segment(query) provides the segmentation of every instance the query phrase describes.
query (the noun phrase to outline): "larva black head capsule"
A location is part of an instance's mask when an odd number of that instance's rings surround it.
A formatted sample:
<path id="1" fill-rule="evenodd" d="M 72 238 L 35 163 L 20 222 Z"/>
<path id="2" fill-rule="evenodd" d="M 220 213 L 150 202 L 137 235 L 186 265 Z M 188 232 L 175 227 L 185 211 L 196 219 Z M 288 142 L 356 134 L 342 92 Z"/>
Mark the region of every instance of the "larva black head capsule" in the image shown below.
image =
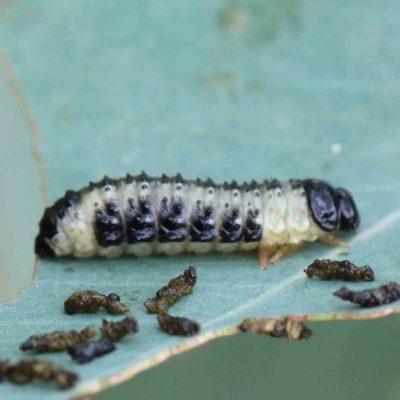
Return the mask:
<path id="1" fill-rule="evenodd" d="M 303 180 L 303 186 L 307 196 L 308 205 L 314 222 L 324 231 L 333 231 L 338 227 L 339 221 L 339 214 L 336 203 L 336 192 L 327 182 L 311 179 Z"/>
<path id="2" fill-rule="evenodd" d="M 354 232 L 358 227 L 360 223 L 360 219 L 358 211 L 354 201 L 352 197 L 348 191 L 342 188 L 336 189 L 337 203 L 340 217 L 339 226 L 340 230 L 351 232 Z"/>
<path id="3" fill-rule="evenodd" d="M 332 231 L 338 228 L 345 231 L 355 231 L 358 227 L 360 222 L 360 218 L 354 201 L 349 192 L 341 188 L 335 189 L 326 182 L 317 180 L 310 179 L 303 181 L 303 186 L 307 195 L 308 205 L 312 216 L 316 224 L 322 229 L 326 231 Z"/>

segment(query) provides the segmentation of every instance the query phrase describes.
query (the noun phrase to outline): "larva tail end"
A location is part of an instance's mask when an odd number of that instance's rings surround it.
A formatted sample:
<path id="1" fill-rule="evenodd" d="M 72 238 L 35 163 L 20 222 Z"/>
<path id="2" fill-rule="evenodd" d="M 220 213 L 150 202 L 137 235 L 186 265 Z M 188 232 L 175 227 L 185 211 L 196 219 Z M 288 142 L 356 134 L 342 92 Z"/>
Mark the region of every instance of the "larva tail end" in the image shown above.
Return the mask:
<path id="1" fill-rule="evenodd" d="M 36 255 L 37 255 L 41 258 L 51 258 L 55 257 L 55 254 L 53 250 L 46 241 L 44 237 L 40 234 L 36 237 L 35 241 L 34 250 Z"/>

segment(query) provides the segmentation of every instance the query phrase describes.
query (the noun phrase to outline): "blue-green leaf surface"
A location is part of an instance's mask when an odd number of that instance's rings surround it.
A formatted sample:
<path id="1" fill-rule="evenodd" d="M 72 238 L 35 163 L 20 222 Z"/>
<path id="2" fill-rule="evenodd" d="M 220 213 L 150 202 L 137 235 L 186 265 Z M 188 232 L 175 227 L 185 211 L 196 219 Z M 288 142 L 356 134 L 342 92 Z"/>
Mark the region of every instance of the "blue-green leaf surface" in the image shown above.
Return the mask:
<path id="1" fill-rule="evenodd" d="M 68 189 L 78 189 L 90 180 L 99 180 L 105 173 L 113 178 L 143 170 L 152 175 L 182 173 L 186 178 L 211 177 L 216 181 L 276 178 L 282 179 L 316 177 L 349 189 L 353 193 L 363 220 L 358 235 L 341 237 L 352 246 L 346 252 L 318 243 L 308 245 L 264 271 L 259 269 L 256 253 L 163 258 L 74 261 L 69 260 L 40 262 L 34 282 L 20 296 L 0 307 L 0 355 L 14 361 L 22 356 L 17 345 L 31 334 L 59 329 L 82 328 L 89 324 L 99 327 L 104 314 L 67 316 L 62 312 L 64 299 L 74 291 L 89 288 L 105 293 L 118 292 L 140 323 L 140 333 L 121 342 L 116 352 L 85 366 L 77 366 L 65 353 L 47 356 L 80 374 L 81 380 L 75 389 L 65 393 L 39 383 L 18 387 L 3 382 L 0 387 L 0 399 L 64 399 L 80 393 L 94 392 L 128 378 L 174 354 L 219 336 L 236 333 L 234 328 L 244 317 L 289 315 L 299 319 L 354 318 L 378 317 L 400 309 L 397 303 L 365 311 L 331 296 L 341 283 L 306 279 L 302 271 L 313 258 L 348 258 L 358 265 L 370 264 L 376 272 L 376 285 L 400 280 L 399 258 L 400 198 L 400 113 L 398 2 L 391 0 L 382 3 L 370 1 L 334 2 L 315 0 L 220 0 L 159 2 L 154 0 L 108 2 L 31 0 L 3 6 L 0 31 L 9 60 L 41 133 L 40 153 L 44 160 L 48 183 L 46 193 L 50 204 Z M 181 299 L 170 309 L 173 314 L 194 318 L 202 324 L 201 335 L 190 339 L 169 337 L 158 330 L 154 315 L 147 315 L 142 304 L 155 291 L 190 265 L 198 267 L 198 281 L 193 294 Z M 349 287 L 363 289 L 372 284 L 354 283 Z"/>

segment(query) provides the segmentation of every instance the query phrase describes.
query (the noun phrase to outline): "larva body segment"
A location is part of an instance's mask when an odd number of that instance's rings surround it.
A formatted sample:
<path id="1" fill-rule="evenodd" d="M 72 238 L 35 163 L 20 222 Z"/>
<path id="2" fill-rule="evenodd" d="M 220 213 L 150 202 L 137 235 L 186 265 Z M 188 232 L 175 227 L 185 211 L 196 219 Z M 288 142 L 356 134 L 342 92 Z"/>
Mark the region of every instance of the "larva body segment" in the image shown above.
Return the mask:
<path id="1" fill-rule="evenodd" d="M 359 215 L 351 195 L 344 189 L 335 189 L 326 182 L 315 180 L 292 180 L 284 182 L 273 180 L 258 183 L 254 181 L 240 185 L 236 183 L 215 184 L 211 179 L 187 181 L 179 174 L 171 178 L 164 175 L 158 178 L 152 178 L 143 173 L 135 177 L 129 175 L 116 181 L 107 177 L 97 183 L 92 183 L 78 191 L 69 191 L 51 207 L 47 208 L 39 225 L 40 230 L 35 243 L 35 253 L 41 257 L 59 257 L 66 256 L 83 258 L 96 257 L 118 257 L 123 255 L 146 256 L 155 253 L 172 255 L 187 251 L 196 253 L 259 250 L 261 264 L 266 265 L 266 259 L 276 251 L 275 259 L 304 242 L 311 242 L 319 239 L 334 244 L 344 244 L 332 236 L 337 229 L 353 231 L 359 226 Z"/>

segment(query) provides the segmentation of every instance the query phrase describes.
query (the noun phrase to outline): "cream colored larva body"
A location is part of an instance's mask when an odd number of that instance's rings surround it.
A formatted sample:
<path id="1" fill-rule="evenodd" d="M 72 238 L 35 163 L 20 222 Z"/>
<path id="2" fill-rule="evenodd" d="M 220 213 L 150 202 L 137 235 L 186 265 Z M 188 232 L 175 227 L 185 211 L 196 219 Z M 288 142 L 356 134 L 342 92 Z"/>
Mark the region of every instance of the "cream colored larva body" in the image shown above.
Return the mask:
<path id="1" fill-rule="evenodd" d="M 69 191 L 51 207 L 47 208 L 40 223 L 40 232 L 36 239 L 35 250 L 40 257 L 118 257 L 126 255 L 141 257 L 155 253 L 172 255 L 184 252 L 204 253 L 259 250 L 261 265 L 265 266 L 269 256 L 274 262 L 286 252 L 292 250 L 305 242 L 312 242 L 319 239 L 335 244 L 344 244 L 332 236 L 336 229 L 353 230 L 358 226 L 359 218 L 354 202 L 349 193 L 343 189 L 334 189 L 326 182 L 315 180 L 292 180 L 280 183 L 276 180 L 239 184 L 235 182 L 218 185 L 209 180 L 186 181 L 181 176 L 152 178 L 143 173 L 135 177 L 130 176 L 117 180 L 106 178 L 96 184 L 92 183 L 78 192 Z"/>

